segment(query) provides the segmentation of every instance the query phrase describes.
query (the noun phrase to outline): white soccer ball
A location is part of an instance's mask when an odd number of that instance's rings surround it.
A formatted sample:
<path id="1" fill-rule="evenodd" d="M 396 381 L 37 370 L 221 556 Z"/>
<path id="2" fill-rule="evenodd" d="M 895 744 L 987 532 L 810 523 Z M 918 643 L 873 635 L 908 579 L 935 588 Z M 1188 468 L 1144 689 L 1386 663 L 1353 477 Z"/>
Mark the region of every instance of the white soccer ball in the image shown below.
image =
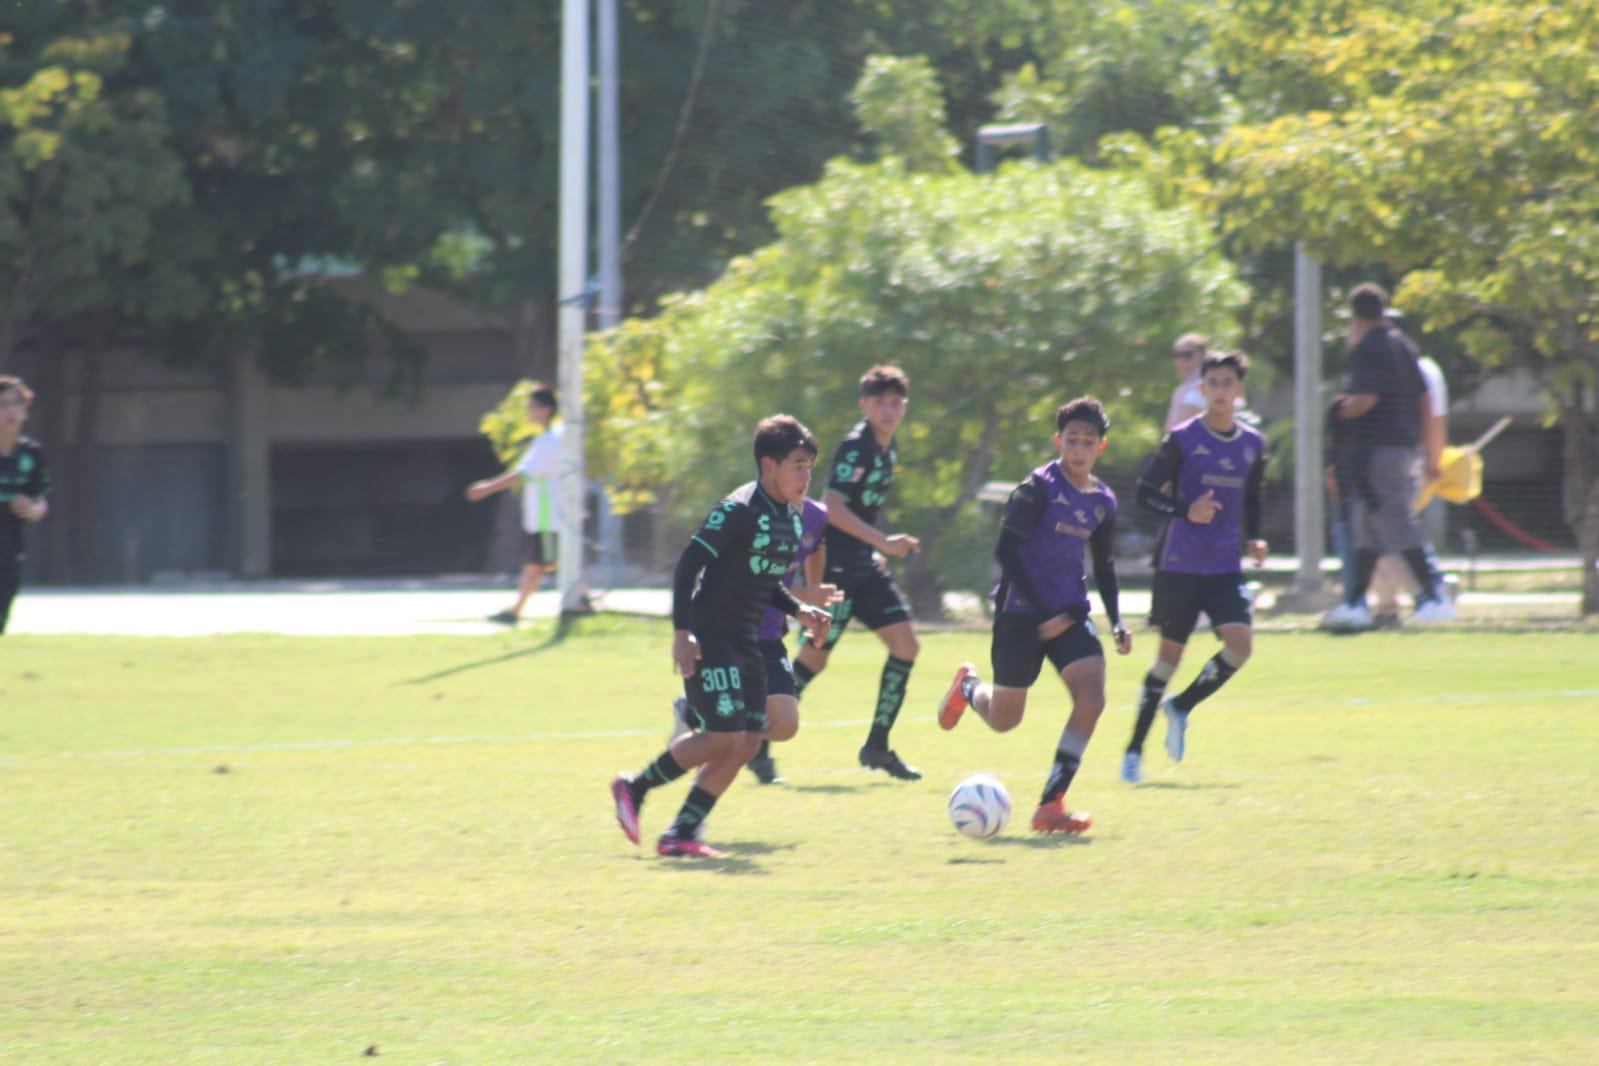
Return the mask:
<path id="1" fill-rule="evenodd" d="M 968 777 L 958 784 L 949 797 L 948 808 L 951 820 L 957 830 L 966 836 L 978 839 L 988 839 L 1000 833 L 1008 823 L 1011 812 L 1011 801 L 1005 786 L 996 778 L 988 774 L 978 773 Z"/>

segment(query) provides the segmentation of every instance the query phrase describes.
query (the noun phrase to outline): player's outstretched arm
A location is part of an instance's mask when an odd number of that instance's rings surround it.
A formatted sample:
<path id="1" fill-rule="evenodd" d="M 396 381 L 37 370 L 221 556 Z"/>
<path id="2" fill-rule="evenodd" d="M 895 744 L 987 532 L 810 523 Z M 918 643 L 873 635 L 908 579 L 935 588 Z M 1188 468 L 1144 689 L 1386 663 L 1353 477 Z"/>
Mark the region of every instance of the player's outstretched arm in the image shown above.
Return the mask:
<path id="1" fill-rule="evenodd" d="M 466 498 L 472 502 L 477 502 L 506 489 L 510 488 L 521 480 L 521 475 L 515 468 L 495 478 L 477 481 L 468 486 L 465 492 Z"/>
<path id="2" fill-rule="evenodd" d="M 830 525 L 853 537 L 866 543 L 886 555 L 897 558 L 903 558 L 919 550 L 919 541 L 914 537 L 902 534 L 886 535 L 859 517 L 849 506 L 845 498 L 835 491 L 829 490 L 825 493 L 824 500 L 828 508 L 828 521 Z"/>

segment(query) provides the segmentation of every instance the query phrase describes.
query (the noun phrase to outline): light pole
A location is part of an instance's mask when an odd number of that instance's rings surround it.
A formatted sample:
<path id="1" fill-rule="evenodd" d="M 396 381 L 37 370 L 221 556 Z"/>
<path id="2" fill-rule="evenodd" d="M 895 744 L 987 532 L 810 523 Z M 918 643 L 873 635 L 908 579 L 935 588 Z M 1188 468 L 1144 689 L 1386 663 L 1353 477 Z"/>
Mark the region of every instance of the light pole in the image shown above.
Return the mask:
<path id="1" fill-rule="evenodd" d="M 562 615 L 581 610 L 583 594 L 585 483 L 583 456 L 583 353 L 588 301 L 587 270 L 589 191 L 589 0 L 563 0 L 563 28 L 558 299 L 558 374 L 564 423 L 560 462 L 561 535 L 557 570 Z"/>

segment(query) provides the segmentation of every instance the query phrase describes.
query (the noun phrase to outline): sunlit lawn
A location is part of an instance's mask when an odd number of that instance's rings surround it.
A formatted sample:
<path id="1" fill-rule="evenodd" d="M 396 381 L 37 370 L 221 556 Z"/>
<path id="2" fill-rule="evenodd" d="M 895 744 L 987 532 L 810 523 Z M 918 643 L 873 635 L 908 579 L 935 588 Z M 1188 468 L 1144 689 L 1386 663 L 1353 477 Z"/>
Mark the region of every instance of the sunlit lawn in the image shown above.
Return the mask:
<path id="1" fill-rule="evenodd" d="M 561 643 L 538 627 L 495 638 L 153 640 L 7 637 L 0 647 L 0 1063 L 339 1062 L 375 1047 L 383 1061 L 1237 1062 L 1599 1061 L 1599 640 L 1592 635 L 1261 635 L 1254 662 L 1193 720 L 1188 762 L 1170 767 L 1154 735 L 1142 788 L 1115 780 L 1133 695 L 1152 645 L 1111 663 L 1112 701 L 1072 796 L 1098 823 L 1084 840 L 1034 839 L 1025 829 L 1066 711 L 1058 683 L 1040 685 L 1021 729 L 998 737 L 971 718 L 947 736 L 931 722 L 932 705 L 959 660 L 987 661 L 986 634 L 927 634 L 895 744 L 927 777 L 902 785 L 854 767 L 882 658 L 872 638 L 852 632 L 806 697 L 802 735 L 776 753 L 789 785 L 760 789 L 746 775 L 715 810 L 707 837 L 734 857 L 711 864 L 664 860 L 627 843 L 612 821 L 605 782 L 659 753 L 674 692 L 663 624 L 595 620 Z M 961 775 L 981 768 L 1008 782 L 1018 817 L 996 842 L 968 842 L 949 829 L 943 798 Z M 647 843 L 665 827 L 684 793 L 681 784 L 653 795 L 644 813 Z M 1211 649 L 1197 640 L 1185 680 Z"/>

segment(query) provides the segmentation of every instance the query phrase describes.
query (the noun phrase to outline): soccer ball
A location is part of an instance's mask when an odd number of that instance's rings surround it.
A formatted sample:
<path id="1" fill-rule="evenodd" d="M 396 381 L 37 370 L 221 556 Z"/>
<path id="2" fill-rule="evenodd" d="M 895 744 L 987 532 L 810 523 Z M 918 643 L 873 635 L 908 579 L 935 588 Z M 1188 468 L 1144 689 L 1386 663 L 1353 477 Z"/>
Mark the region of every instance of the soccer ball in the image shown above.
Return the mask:
<path id="1" fill-rule="evenodd" d="M 978 839 L 989 839 L 1001 832 L 1007 824 L 1011 813 L 1011 801 L 1005 786 L 993 776 L 981 773 L 968 776 L 951 793 L 948 803 L 950 817 L 956 829 L 966 836 Z"/>

